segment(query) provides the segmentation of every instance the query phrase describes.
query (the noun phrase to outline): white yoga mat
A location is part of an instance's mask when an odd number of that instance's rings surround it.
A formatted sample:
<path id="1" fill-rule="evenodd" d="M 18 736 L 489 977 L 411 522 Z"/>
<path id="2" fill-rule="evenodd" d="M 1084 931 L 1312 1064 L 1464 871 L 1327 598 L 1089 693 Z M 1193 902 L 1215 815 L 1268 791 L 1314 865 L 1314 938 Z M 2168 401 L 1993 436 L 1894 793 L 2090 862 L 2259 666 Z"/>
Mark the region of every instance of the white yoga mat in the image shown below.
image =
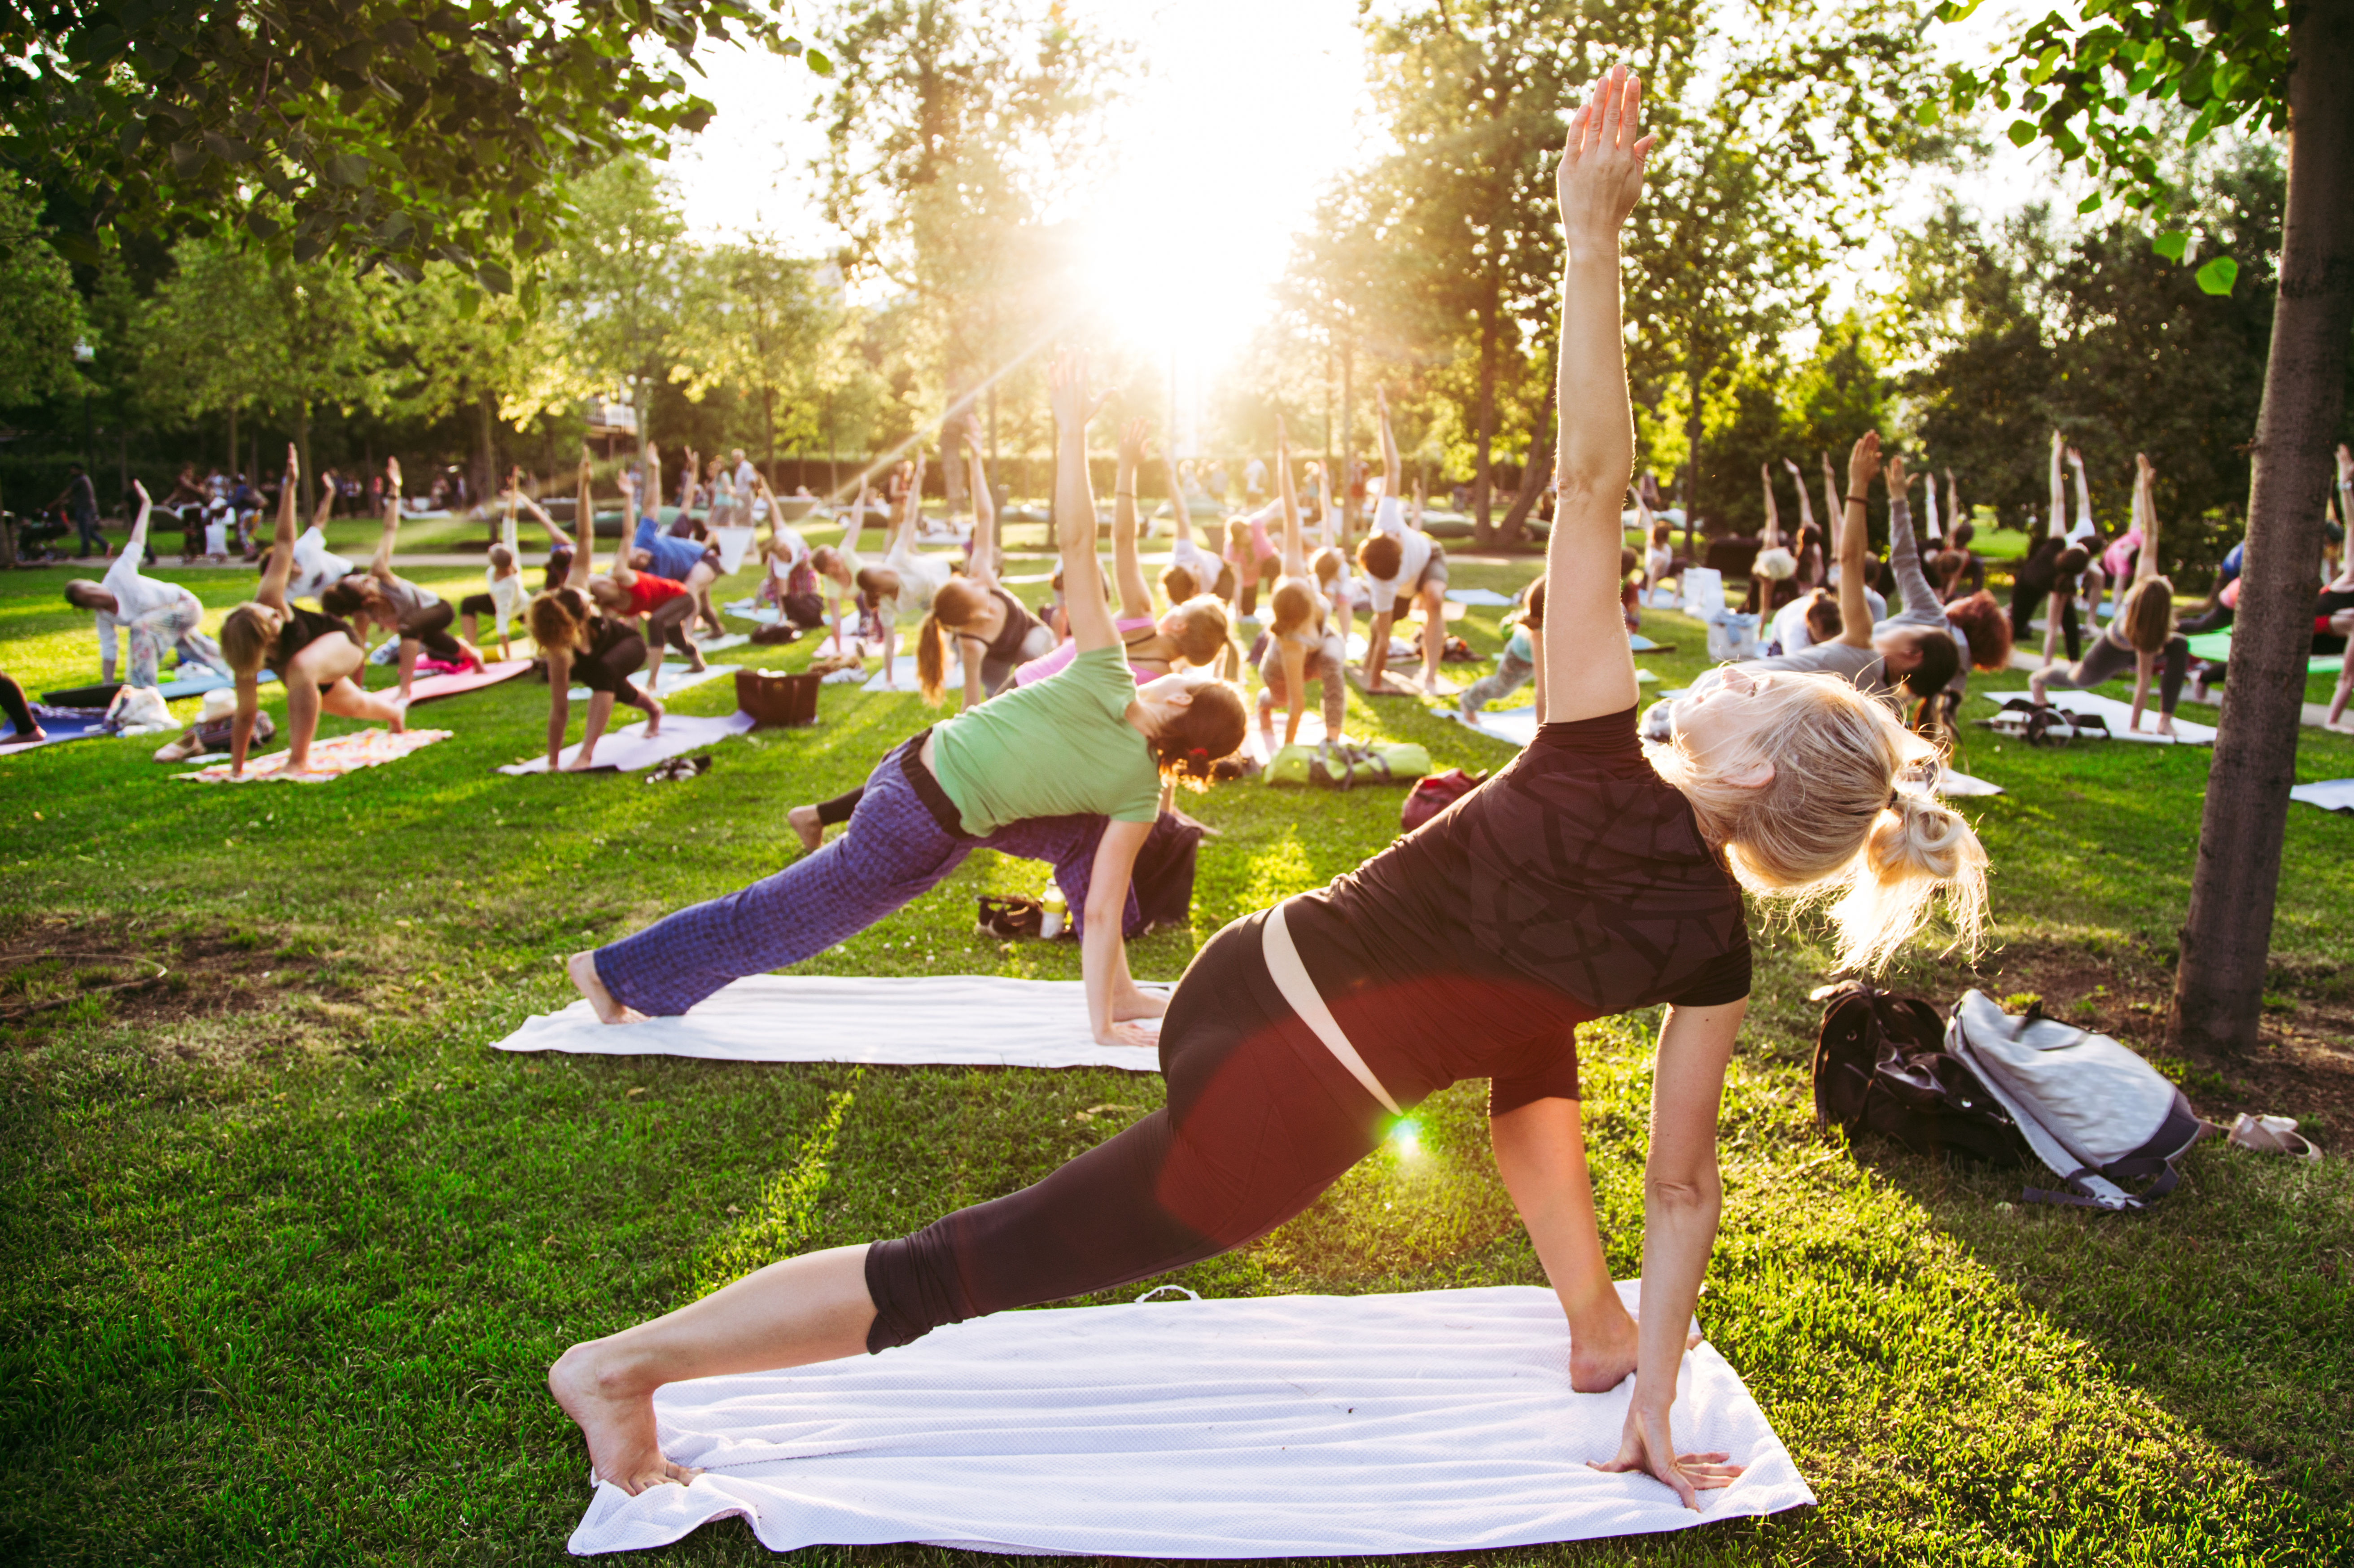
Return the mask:
<path id="1" fill-rule="evenodd" d="M 1469 727 L 1479 734 L 1523 749 L 1534 740 L 1538 726 L 1533 705 L 1514 708 L 1481 710 Z M 1452 703 L 1440 706 L 1433 706 L 1432 712 L 1458 723 L 1462 722 L 1459 707 Z"/>
<path id="2" fill-rule="evenodd" d="M 1296 744 L 1312 747 L 1320 745 L 1327 738 L 1319 704 L 1311 702 L 1302 714 Z M 1270 760 L 1272 752 L 1257 723 L 1255 708 L 1251 715 L 1242 752 L 1264 764 Z M 1278 704 L 1273 711 L 1274 749 L 1280 749 L 1284 744 L 1283 734 L 1288 722 L 1288 711 L 1286 705 Z"/>
<path id="3" fill-rule="evenodd" d="M 2341 812 L 2354 812 L 2354 779 L 2338 779 L 2296 786 L 2290 792 L 2290 799 L 2327 810 Z"/>
<path id="4" fill-rule="evenodd" d="M 782 620 L 782 612 L 774 606 L 760 604 L 749 598 L 730 602 L 720 607 L 724 613 L 766 625 L 774 625 Z"/>
<path id="5" fill-rule="evenodd" d="M 1483 588 L 1448 588 L 1444 596 L 1451 602 L 1470 606 L 1486 607 L 1507 607 L 1515 602 L 1507 596 Z"/>
<path id="6" fill-rule="evenodd" d="M 748 634 L 730 632 L 716 636 L 697 636 L 694 640 L 698 649 L 706 654 L 726 651 L 750 644 L 751 640 Z"/>
<path id="7" fill-rule="evenodd" d="M 2097 714 L 2105 718 L 2113 739 L 2159 744 L 2213 745 L 2217 732 L 2213 727 L 2187 721 L 2178 713 L 2174 722 L 2175 734 L 2171 738 L 2156 733 L 2158 712 L 2154 700 L 2143 715 L 2143 728 L 2137 731 L 2131 729 L 2132 705 L 2094 692 L 2052 691 L 2047 694 L 2052 705 L 2074 714 Z"/>
<path id="8" fill-rule="evenodd" d="M 723 575 L 733 575 L 738 568 L 754 540 L 756 531 L 750 526 L 727 526 L 710 530 L 713 543 L 720 552 Z"/>
<path id="9" fill-rule="evenodd" d="M 659 735 L 649 739 L 644 720 L 600 736 L 589 771 L 617 770 L 636 771 L 710 743 L 748 731 L 755 725 L 752 715 L 740 710 L 724 717 L 665 715 Z M 518 776 L 549 771 L 545 753 L 497 768 L 501 774 Z M 568 765 L 578 754 L 579 743 L 575 742 L 559 752 L 559 764 Z"/>
<path id="10" fill-rule="evenodd" d="M 983 976 L 852 977 L 762 974 L 736 980 L 684 1015 L 624 1025 L 599 1024 L 583 1001 L 556 1014 L 535 1017 L 496 1045 L 499 1049 L 607 1054 L 665 1054 L 725 1060 L 1044 1067 L 1102 1066 L 1157 1073 L 1158 1050 L 1095 1044 L 1081 981 L 1044 981 Z"/>
<path id="11" fill-rule="evenodd" d="M 1690 1511 L 1657 1479 L 1588 1468 L 1615 1456 L 1635 1380 L 1605 1393 L 1579 1394 L 1568 1386 L 1566 1323 L 1552 1292 L 1529 1286 L 1385 1295 L 1223 1298 L 1005 1313 L 945 1328 L 903 1348 L 800 1370 L 670 1384 L 655 1396 L 658 1433 L 671 1459 L 705 1470 L 688 1486 L 656 1486 L 633 1499 L 600 1484 L 567 1545 L 577 1554 L 655 1548 L 711 1520 L 743 1516 L 768 1549 L 912 1542 L 1002 1552 L 1202 1560 L 1468 1552 L 1685 1529 L 1812 1504 L 1816 1499 L 1738 1374 L 1706 1343 L 1685 1354 L 1670 1420 L 1680 1448 L 1730 1453 L 1747 1471 Z M 1633 1308 L 1639 1282 L 1617 1287 Z"/>
<path id="12" fill-rule="evenodd" d="M 2001 786 L 1948 768 L 1939 769 L 1934 787 L 1936 793 L 1951 797 L 1989 797 L 2006 793 Z"/>
<path id="13" fill-rule="evenodd" d="M 677 693 L 733 673 L 741 667 L 734 664 L 708 664 L 702 672 L 696 672 L 684 662 L 664 662 L 652 688 L 654 696 L 666 698 Z M 592 695 L 588 687 L 576 686 L 569 689 L 568 695 L 572 701 L 586 701 Z M 631 683 L 642 690 L 647 689 L 650 673 L 642 669 L 630 676 Z"/>
<path id="14" fill-rule="evenodd" d="M 894 660 L 891 666 L 892 684 L 886 686 L 880 667 L 862 683 L 861 690 L 871 693 L 892 691 L 913 694 L 918 690 L 916 655 L 902 652 Z M 943 676 L 944 690 L 961 691 L 964 678 L 960 661 L 950 661 L 947 665 Z"/>

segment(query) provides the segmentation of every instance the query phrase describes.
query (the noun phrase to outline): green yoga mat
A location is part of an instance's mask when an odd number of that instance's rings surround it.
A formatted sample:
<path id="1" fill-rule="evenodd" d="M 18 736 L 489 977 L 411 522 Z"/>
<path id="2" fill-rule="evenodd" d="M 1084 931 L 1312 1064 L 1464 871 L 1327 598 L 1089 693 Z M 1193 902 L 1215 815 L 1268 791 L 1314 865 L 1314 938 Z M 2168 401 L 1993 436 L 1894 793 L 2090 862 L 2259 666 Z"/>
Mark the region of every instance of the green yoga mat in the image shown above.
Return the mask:
<path id="1" fill-rule="evenodd" d="M 2214 661 L 2228 661 L 2232 632 L 2227 629 L 2188 638 L 2189 651 L 2196 657 Z M 2343 655 L 2315 655 L 2308 660 L 2308 672 L 2312 673 L 2335 673 L 2344 668 Z"/>

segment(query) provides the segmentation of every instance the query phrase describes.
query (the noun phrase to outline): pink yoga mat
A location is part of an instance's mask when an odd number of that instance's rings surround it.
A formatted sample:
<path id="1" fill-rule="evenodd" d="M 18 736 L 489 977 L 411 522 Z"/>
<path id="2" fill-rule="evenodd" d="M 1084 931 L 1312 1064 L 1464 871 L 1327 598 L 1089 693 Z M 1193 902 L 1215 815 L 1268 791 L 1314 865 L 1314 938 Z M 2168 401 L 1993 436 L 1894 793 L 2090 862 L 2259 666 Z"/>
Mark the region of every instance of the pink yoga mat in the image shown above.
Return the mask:
<path id="1" fill-rule="evenodd" d="M 495 684 L 526 673 L 534 662 L 526 658 L 489 664 L 467 673 L 437 675 L 413 681 L 411 691 L 411 704 L 454 695 Z"/>

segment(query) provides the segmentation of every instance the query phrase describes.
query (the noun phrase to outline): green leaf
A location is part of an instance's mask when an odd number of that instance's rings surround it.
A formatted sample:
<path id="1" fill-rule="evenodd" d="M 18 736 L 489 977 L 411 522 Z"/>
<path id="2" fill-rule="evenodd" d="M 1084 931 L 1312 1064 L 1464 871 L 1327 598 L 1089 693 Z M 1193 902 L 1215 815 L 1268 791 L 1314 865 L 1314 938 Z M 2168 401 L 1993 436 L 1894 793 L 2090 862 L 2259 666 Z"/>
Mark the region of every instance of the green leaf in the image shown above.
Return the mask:
<path id="1" fill-rule="evenodd" d="M 322 172 L 330 183 L 340 186 L 350 187 L 359 185 L 366 180 L 370 167 L 369 160 L 356 154 L 340 154 L 328 158 Z"/>
<path id="2" fill-rule="evenodd" d="M 1914 116 L 1915 122 L 1924 127 L 1935 126 L 1939 117 L 1940 106 L 1934 101 L 1925 101 L 1915 107 Z"/>
<path id="3" fill-rule="evenodd" d="M 822 77 L 832 77 L 833 70 L 833 63 L 829 57 L 812 47 L 807 49 L 804 56 L 805 63 L 813 73 Z"/>
<path id="4" fill-rule="evenodd" d="M 2096 192 L 2083 198 L 2076 209 L 2079 214 L 2088 214 L 2097 211 L 2103 204 L 2104 197 Z"/>
<path id="5" fill-rule="evenodd" d="M 455 303 L 456 313 L 460 320 L 472 320 L 481 307 L 482 297 L 481 290 L 472 287 L 463 287 L 459 291 Z"/>
<path id="6" fill-rule="evenodd" d="M 2194 275 L 2194 280 L 2200 288 L 2208 294 L 2220 296 L 2231 294 L 2236 280 L 2237 262 L 2228 256 L 2218 256 L 2204 263 Z"/>
<path id="7" fill-rule="evenodd" d="M 482 286 L 493 294 L 504 295 L 512 292 L 514 286 L 512 275 L 506 268 L 495 262 L 484 262 L 477 270 L 476 276 Z"/>
<path id="8" fill-rule="evenodd" d="M 2015 146 L 2025 147 L 2037 139 L 2038 129 L 2033 122 L 2023 119 L 2013 122 L 2008 131 L 2009 138 Z"/>
<path id="9" fill-rule="evenodd" d="M 2179 261 L 2183 260 L 2188 246 L 2189 235 L 2179 231 L 2170 231 L 2158 234 L 2153 238 L 2152 249 L 2158 254 L 2170 260 Z"/>

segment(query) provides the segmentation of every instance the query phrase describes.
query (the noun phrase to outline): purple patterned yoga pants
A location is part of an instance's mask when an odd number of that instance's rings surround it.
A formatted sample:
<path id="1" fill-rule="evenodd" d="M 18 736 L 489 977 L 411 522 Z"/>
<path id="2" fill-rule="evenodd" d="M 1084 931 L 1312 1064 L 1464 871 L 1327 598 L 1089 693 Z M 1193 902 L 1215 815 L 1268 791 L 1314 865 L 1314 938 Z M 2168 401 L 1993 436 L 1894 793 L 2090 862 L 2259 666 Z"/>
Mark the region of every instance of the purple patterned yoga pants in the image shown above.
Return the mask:
<path id="1" fill-rule="evenodd" d="M 894 749 L 873 772 L 846 832 L 814 853 L 734 894 L 681 910 L 634 935 L 597 950 L 598 976 L 619 1001 L 650 1016 L 680 1015 L 734 980 L 796 964 L 868 927 L 946 880 L 972 850 L 984 848 L 1049 863 L 1073 910 L 1083 909 L 1105 818 L 1083 815 L 1016 821 L 982 839 L 950 833 L 935 819 L 908 776 L 907 759 L 920 736 Z"/>

